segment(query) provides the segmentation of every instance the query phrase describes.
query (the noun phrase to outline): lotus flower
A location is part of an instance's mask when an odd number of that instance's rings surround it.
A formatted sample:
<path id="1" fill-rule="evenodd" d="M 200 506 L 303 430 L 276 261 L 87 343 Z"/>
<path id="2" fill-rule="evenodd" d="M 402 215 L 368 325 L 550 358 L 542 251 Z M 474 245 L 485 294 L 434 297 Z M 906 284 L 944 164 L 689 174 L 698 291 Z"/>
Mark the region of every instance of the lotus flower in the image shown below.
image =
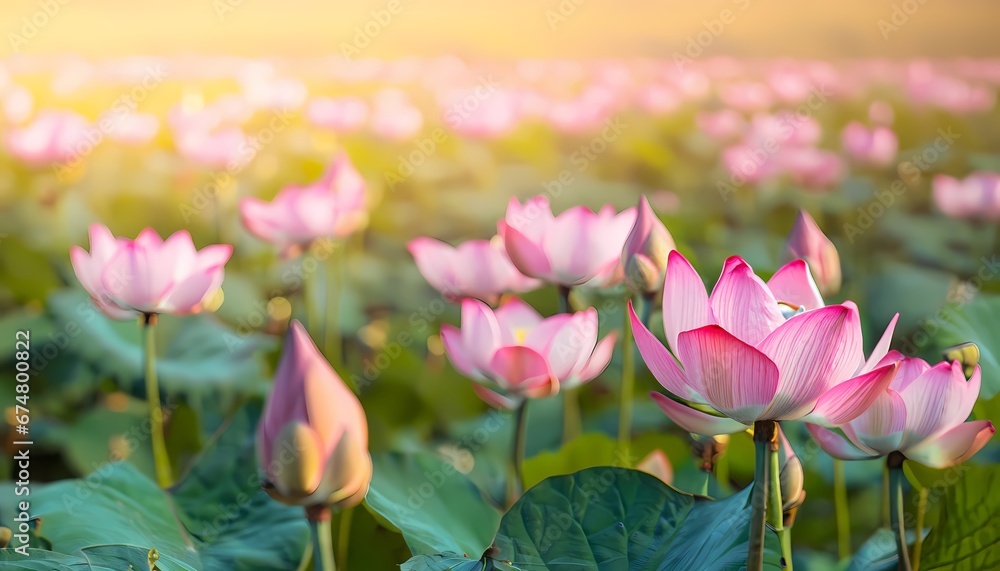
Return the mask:
<path id="1" fill-rule="evenodd" d="M 61 162 L 92 149 L 94 143 L 101 134 L 97 129 L 92 129 L 85 118 L 73 112 L 49 110 L 41 113 L 30 123 L 23 127 L 10 130 L 6 137 L 6 146 L 10 154 L 27 163 L 34 165 L 43 165 L 55 162 Z M 88 131 L 93 131 L 94 141 L 88 141 Z"/>
<path id="2" fill-rule="evenodd" d="M 674 250 L 669 256 L 663 294 L 663 315 L 667 342 L 681 365 L 641 322 L 630 305 L 630 316 L 639 352 L 655 377 L 675 398 L 711 408 L 724 416 L 703 412 L 655 392 L 651 396 L 672 420 L 689 432 L 711 435 L 740 432 L 757 421 L 801 419 L 829 426 L 844 424 L 861 414 L 889 384 L 897 365 L 873 366 L 886 352 L 895 319 L 889 326 L 868 362 L 863 359 L 860 318 L 854 303 L 825 306 L 802 259 L 784 265 L 766 285 L 739 256 L 728 259 L 710 297 L 697 273 L 685 258 Z"/>
<path id="3" fill-rule="evenodd" d="M 650 294 L 660 289 L 663 281 L 669 252 L 676 249 L 672 236 L 653 211 L 644 195 L 640 200 L 636 221 L 625 243 L 621 261 L 627 285 L 635 291 L 646 294 Z"/>
<path id="4" fill-rule="evenodd" d="M 369 127 L 376 136 L 389 141 L 403 141 L 411 138 L 420 132 L 424 124 L 424 120 L 422 112 L 410 102 L 409 96 L 400 90 L 392 89 L 386 89 L 376 95 L 370 120 Z"/>
<path id="5" fill-rule="evenodd" d="M 175 134 L 175 144 L 179 153 L 188 160 L 207 168 L 223 170 L 237 170 L 243 167 L 253 156 L 254 150 L 250 145 L 247 137 L 239 127 L 231 126 L 213 130 L 195 128 Z"/>
<path id="6" fill-rule="evenodd" d="M 369 111 L 367 103 L 362 99 L 354 97 L 344 97 L 340 98 L 315 98 L 307 105 L 306 114 L 310 122 L 319 127 L 330 129 L 339 133 L 347 133 L 355 131 L 361 128 L 367 120 Z"/>
<path id="7" fill-rule="evenodd" d="M 540 281 L 524 276 L 511 263 L 503 247 L 502 239 L 498 236 L 490 240 L 470 240 L 454 248 L 436 239 L 422 237 L 410 241 L 408 247 L 422 275 L 432 286 L 452 301 L 466 297 L 477 298 L 493 304 L 501 294 L 508 292 L 525 292 L 539 287 Z"/>
<path id="8" fill-rule="evenodd" d="M 368 427 L 365 413 L 360 402 L 322 356 L 298 320 L 292 320 L 275 376 L 275 381 L 258 426 L 256 438 L 259 465 L 265 477 L 265 489 L 274 499 L 290 505 L 348 508 L 360 503 L 367 492 L 373 473 L 372 463 L 368 450 Z"/>
<path id="9" fill-rule="evenodd" d="M 855 121 L 848 124 L 842 132 L 842 144 L 846 152 L 856 161 L 878 166 L 884 166 L 890 164 L 895 159 L 898 149 L 898 139 L 891 129 L 883 126 L 878 126 L 870 130 L 860 123 Z"/>
<path id="10" fill-rule="evenodd" d="M 286 186 L 269 203 L 253 197 L 244 198 L 239 205 L 244 225 L 254 235 L 279 247 L 283 257 L 293 257 L 311 245 L 315 240 L 323 238 L 344 238 L 361 227 L 367 222 L 365 181 L 351 163 L 346 154 L 342 153 L 337 156 L 321 178 L 315 182 L 305 186 L 293 185 Z"/>
<path id="11" fill-rule="evenodd" d="M 673 483 L 673 469 L 668 457 L 662 450 L 657 449 L 652 451 L 636 465 L 636 469 L 652 475 L 669 485 Z"/>
<path id="12" fill-rule="evenodd" d="M 612 206 L 606 206 L 596 213 L 582 206 L 574 207 L 557 216 L 553 216 L 548 199 L 538 195 L 522 205 L 515 197 L 510 199 L 504 221 L 499 224 L 499 231 L 511 260 L 524 275 L 564 286 L 575 286 L 599 277 L 607 284 L 615 279 L 625 241 L 636 218 L 635 208 L 629 208 L 616 215 Z"/>
<path id="13" fill-rule="evenodd" d="M 784 149 L 776 155 L 777 169 L 788 176 L 793 183 L 811 190 L 828 190 L 840 181 L 844 177 L 845 166 L 840 156 L 834 152 L 810 147 L 800 147 Z"/>
<path id="14" fill-rule="evenodd" d="M 876 458 L 898 451 L 907 458 L 934 468 L 945 468 L 965 461 L 982 448 L 996 431 L 989 420 L 966 421 L 979 395 L 981 375 L 978 365 L 967 382 L 960 362 L 942 362 L 933 366 L 920 359 L 906 358 L 894 351 L 882 358 L 883 363 L 898 362 L 899 371 L 887 389 L 880 393 L 867 411 L 842 427 L 844 436 L 819 426 L 808 425 L 809 431 L 827 453 L 837 458 L 848 460 Z"/>
<path id="15" fill-rule="evenodd" d="M 232 254 L 231 245 L 211 245 L 197 252 L 188 231 L 179 231 L 164 240 L 151 228 L 144 229 L 134 241 L 123 238 L 116 239 L 107 228 L 99 224 L 92 224 L 90 228 L 90 253 L 77 246 L 72 247 L 70 254 L 76 276 L 101 310 L 114 319 L 132 318 L 139 314 L 170 314 L 179 315 L 200 312 L 221 286 L 224 275 L 224 266 Z"/>
<path id="16" fill-rule="evenodd" d="M 148 142 L 155 136 L 159 129 L 159 121 L 155 115 L 144 113 L 120 113 L 112 111 L 103 115 L 98 120 L 98 125 L 108 134 L 109 138 L 125 144 L 136 145 Z"/>
<path id="17" fill-rule="evenodd" d="M 840 289 L 842 278 L 838 251 L 833 243 L 825 235 L 811 216 L 804 210 L 800 210 L 787 241 L 786 246 L 788 259 L 802 259 L 806 261 L 816 281 L 820 291 L 824 294 L 830 294 L 835 293 Z"/>
<path id="18" fill-rule="evenodd" d="M 455 368 L 478 384 L 473 389 L 488 403 L 499 408 L 514 408 L 525 398 L 540 398 L 556 394 L 562 388 L 570 388 L 586 383 L 601 373 L 610 361 L 616 336 L 611 333 L 598 343 L 598 316 L 594 308 L 571 314 L 560 314 L 544 319 L 522 300 L 513 299 L 494 311 L 481 301 L 468 298 L 462 301 L 461 329 L 448 324 L 443 325 L 441 333 L 446 352 Z"/>
<path id="19" fill-rule="evenodd" d="M 700 112 L 696 117 L 696 123 L 698 130 L 705 134 L 713 140 L 721 142 L 739 137 L 744 131 L 746 122 L 741 113 L 732 109 L 725 108 L 715 112 Z"/>
<path id="20" fill-rule="evenodd" d="M 1000 174 L 985 172 L 976 172 L 961 180 L 942 174 L 935 176 L 932 183 L 934 201 L 938 209 L 949 217 L 994 220 L 1000 218 Z"/>

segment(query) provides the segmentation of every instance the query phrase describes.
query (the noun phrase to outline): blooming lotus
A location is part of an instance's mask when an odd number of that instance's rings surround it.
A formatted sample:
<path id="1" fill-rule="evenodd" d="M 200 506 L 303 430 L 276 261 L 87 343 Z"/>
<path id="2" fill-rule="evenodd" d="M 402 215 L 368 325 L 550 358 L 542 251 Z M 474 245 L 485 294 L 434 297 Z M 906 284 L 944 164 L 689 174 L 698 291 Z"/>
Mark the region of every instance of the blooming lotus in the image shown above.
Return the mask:
<path id="1" fill-rule="evenodd" d="M 670 418 L 687 431 L 707 435 L 736 433 L 758 421 L 803 419 L 828 426 L 843 424 L 860 415 L 889 384 L 897 366 L 893 363 L 874 366 L 886 353 L 895 321 L 891 322 L 868 361 L 864 360 L 859 312 L 853 303 L 825 306 L 803 260 L 795 260 L 781 268 L 766 284 L 741 257 L 728 258 L 711 296 L 689 262 L 674 250 L 669 255 L 663 293 L 664 330 L 671 352 L 644 326 L 630 305 L 630 316 L 640 354 L 654 376 L 677 400 L 655 392 L 651 396 Z M 697 409 L 678 401 L 693 402 Z"/>
<path id="2" fill-rule="evenodd" d="M 899 451 L 907 458 L 934 468 L 945 468 L 965 461 L 981 449 L 996 431 L 989 420 L 966 421 L 979 395 L 981 372 L 978 364 L 967 382 L 960 362 L 942 362 L 932 366 L 920 359 L 904 357 L 893 350 L 881 361 L 898 363 L 899 371 L 887 389 L 879 394 L 867 411 L 841 428 L 844 436 L 819 426 L 807 425 L 810 432 L 824 450 L 832 456 L 847 460 L 875 458 Z"/>
<path id="3" fill-rule="evenodd" d="M 895 159 L 898 148 L 898 139 L 891 129 L 881 126 L 870 129 L 855 121 L 848 124 L 842 132 L 842 144 L 846 152 L 854 159 L 860 162 L 880 166 L 888 165 Z"/>
<path id="4" fill-rule="evenodd" d="M 445 323 L 442 327 L 441 334 L 447 355 L 456 369 L 477 383 L 474 389 L 483 400 L 496 407 L 514 408 L 525 398 L 540 398 L 556 394 L 562 388 L 571 388 L 590 381 L 602 372 L 610 361 L 616 336 L 612 333 L 598 342 L 598 317 L 595 309 L 543 318 L 523 301 L 514 298 L 495 311 L 479 300 L 467 298 L 462 303 L 461 329 Z"/>
<path id="5" fill-rule="evenodd" d="M 659 289 L 663 281 L 669 252 L 676 249 L 672 236 L 653 211 L 644 195 L 640 200 L 636 221 L 626 241 L 621 260 L 626 282 L 634 291 L 650 294 Z"/>
<path id="6" fill-rule="evenodd" d="M 187 314 L 202 311 L 205 303 L 213 298 L 222 284 L 225 264 L 231 256 L 232 245 L 212 245 L 197 251 L 188 231 L 179 231 L 164 240 L 151 228 L 144 229 L 135 240 L 114 237 L 107 228 L 99 224 L 92 224 L 90 228 L 90 253 L 75 245 L 70 252 L 72 264 L 77 277 L 99 308 L 110 317 L 117 319 L 131 318 L 139 314 Z"/>
<path id="7" fill-rule="evenodd" d="M 941 174 L 935 176 L 932 183 L 934 201 L 937 208 L 949 217 L 960 218 L 974 218 L 992 220 L 1000 218 L 1000 174 L 985 172 L 976 172 L 961 180 Z"/>
<path id="8" fill-rule="evenodd" d="M 834 293 L 840 289 L 842 278 L 838 251 L 833 243 L 825 235 L 811 216 L 804 210 L 800 210 L 786 243 L 788 258 L 792 259 L 799 258 L 805 260 L 822 293 L 827 294 Z"/>
<path id="9" fill-rule="evenodd" d="M 9 153 L 21 160 L 34 165 L 40 165 L 69 160 L 91 148 L 92 144 L 87 141 L 86 136 L 91 127 L 85 118 L 73 112 L 49 110 L 41 112 L 32 122 L 23 127 L 10 130 L 6 136 L 6 146 Z"/>
<path id="10" fill-rule="evenodd" d="M 490 240 L 471 240 L 454 247 L 435 239 L 423 237 L 410 241 L 408 247 L 422 275 L 437 290 L 450 299 L 468 297 L 477 298 L 493 304 L 501 294 L 508 292 L 525 292 L 539 287 L 540 281 L 523 275 L 513 265 L 504 250 L 502 240 L 498 236 Z"/>
<path id="11" fill-rule="evenodd" d="M 583 206 L 574 207 L 554 217 L 548 199 L 538 195 L 522 205 L 515 197 L 510 199 L 504 220 L 499 223 L 499 233 L 503 237 L 506 250 L 516 268 L 525 275 L 563 286 L 575 286 L 599 277 L 607 283 L 615 279 L 625 241 L 636 219 L 636 208 L 629 208 L 617 214 L 611 206 L 606 206 L 596 213 Z"/>
<path id="12" fill-rule="evenodd" d="M 320 179 L 308 185 L 290 185 L 283 188 L 270 203 L 253 197 L 244 198 L 239 204 L 244 225 L 252 234 L 279 247 L 284 257 L 291 257 L 306 249 L 316 240 L 323 238 L 342 238 L 348 236 L 367 222 L 365 181 L 351 163 L 346 154 L 340 153 Z"/>
<path id="13" fill-rule="evenodd" d="M 259 465 L 265 476 L 265 490 L 274 498 L 289 505 L 314 506 L 323 505 L 339 508 L 354 507 L 363 500 L 372 478 L 373 468 L 368 449 L 368 430 L 365 412 L 357 398 L 321 355 L 302 325 L 294 319 L 289 328 L 271 392 L 258 425 L 256 439 Z"/>

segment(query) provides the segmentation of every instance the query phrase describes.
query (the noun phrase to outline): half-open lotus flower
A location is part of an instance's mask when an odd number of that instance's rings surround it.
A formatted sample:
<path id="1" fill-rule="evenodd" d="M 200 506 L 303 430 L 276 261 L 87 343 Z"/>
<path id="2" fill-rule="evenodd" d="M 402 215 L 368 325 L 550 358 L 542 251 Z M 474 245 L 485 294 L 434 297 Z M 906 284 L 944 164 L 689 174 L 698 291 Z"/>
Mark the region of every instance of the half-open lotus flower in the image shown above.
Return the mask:
<path id="1" fill-rule="evenodd" d="M 1000 174 L 988 172 L 975 172 L 963 179 L 959 179 L 943 174 L 936 175 L 933 180 L 933 196 L 935 204 L 939 210 L 949 217 L 993 220 L 1000 219 Z"/>
<path id="2" fill-rule="evenodd" d="M 239 205 L 244 225 L 254 235 L 277 246 L 285 257 L 293 257 L 310 246 L 315 241 L 322 238 L 344 238 L 367 223 L 366 196 L 366 184 L 359 172 L 354 168 L 346 154 L 340 153 L 320 179 L 308 185 L 290 185 L 283 188 L 270 203 L 254 197 L 244 198 Z"/>
<path id="3" fill-rule="evenodd" d="M 489 306 L 478 300 L 468 298 L 462 301 L 461 329 L 448 324 L 443 325 L 441 333 L 447 355 L 456 369 L 477 383 L 474 388 L 478 395 L 488 403 L 499 408 L 514 408 L 525 398 L 540 398 L 556 394 L 561 388 L 571 388 L 592 380 L 601 373 L 610 361 L 616 336 L 612 332 L 598 343 L 598 314 L 593 307 L 581 312 L 543 318 L 522 300 L 512 299 L 494 312 Z"/>
<path id="4" fill-rule="evenodd" d="M 619 263 L 625 241 L 636 219 L 636 208 L 629 208 L 617 214 L 609 204 L 596 213 L 583 206 L 574 207 L 557 216 L 553 215 L 548 199 L 543 196 L 536 196 L 522 205 L 515 197 L 510 199 L 504 220 L 499 223 L 499 233 L 503 237 L 507 252 L 515 266 L 525 275 L 563 286 L 579 285 L 596 278 L 608 285 L 621 276 Z"/>
<path id="5" fill-rule="evenodd" d="M 197 251 L 188 231 L 179 231 L 164 240 L 151 228 L 144 229 L 135 240 L 114 237 L 107 228 L 97 223 L 90 226 L 90 253 L 75 245 L 71 249 L 70 256 L 76 276 L 100 309 L 109 316 L 116 319 L 132 318 L 139 314 L 187 314 L 199 312 L 215 296 L 223 281 L 225 264 L 232 254 L 232 245 L 212 245 Z"/>
<path id="6" fill-rule="evenodd" d="M 451 302 L 470 296 L 493 304 L 501 294 L 509 292 L 521 293 L 539 287 L 540 281 L 523 275 L 511 263 L 503 246 L 502 240 L 497 236 L 490 240 L 471 240 L 454 247 L 433 238 L 421 237 L 410 241 L 408 247 L 421 273 L 428 282 Z"/>
<path id="7" fill-rule="evenodd" d="M 273 386 L 258 426 L 256 438 L 259 464 L 265 478 L 264 488 L 274 498 L 289 505 L 313 506 L 324 505 L 337 508 L 353 507 L 360 503 L 367 492 L 373 473 L 372 463 L 368 449 L 368 427 L 365 413 L 358 399 L 322 356 L 300 323 L 294 319 L 289 328 Z"/>
<path id="8" fill-rule="evenodd" d="M 888 165 L 895 159 L 898 148 L 898 139 L 891 129 L 883 126 L 879 126 L 869 129 L 862 124 L 856 121 L 848 124 L 842 132 L 841 138 L 844 149 L 854 160 L 864 163 L 880 166 Z"/>
<path id="9" fill-rule="evenodd" d="M 787 259 L 801 258 L 806 261 L 819 288 L 823 294 L 829 294 L 836 293 L 840 288 L 842 279 L 841 268 L 838 251 L 830 239 L 824 234 L 815 221 L 805 210 L 800 210 L 786 243 Z"/>
<path id="10" fill-rule="evenodd" d="M 6 136 L 6 148 L 10 154 L 27 163 L 35 165 L 45 165 L 55 162 L 68 161 L 92 149 L 93 143 L 87 140 L 88 130 L 92 130 L 87 120 L 74 112 L 54 110 L 41 111 L 33 121 L 26 126 L 9 130 Z M 94 130 L 94 136 L 100 135 L 98 131 Z"/>
<path id="11" fill-rule="evenodd" d="M 627 237 L 621 260 L 626 284 L 635 291 L 644 294 L 649 294 L 659 290 L 663 281 L 669 252 L 676 249 L 672 236 L 653 211 L 647 199 L 644 195 L 640 200 L 636 221 Z"/>
<path id="12" fill-rule="evenodd" d="M 961 363 L 942 362 L 932 366 L 920 359 L 903 357 L 893 350 L 881 362 L 898 362 L 899 371 L 887 390 L 880 393 L 867 411 L 841 428 L 844 436 L 819 426 L 808 425 L 809 431 L 827 453 L 834 457 L 849 460 L 876 458 L 898 451 L 911 460 L 935 468 L 945 468 L 965 461 L 982 448 L 996 431 L 989 420 L 966 421 L 979 395 L 981 378 L 980 368 L 976 366 L 970 379 L 966 380 Z"/>
<path id="13" fill-rule="evenodd" d="M 803 419 L 827 426 L 841 425 L 857 417 L 884 391 L 896 371 L 895 363 L 874 366 L 886 354 L 895 318 L 868 360 L 864 360 L 859 312 L 853 303 L 825 306 L 803 260 L 786 264 L 765 284 L 739 256 L 728 259 L 711 296 L 689 262 L 674 250 L 668 260 L 663 296 L 664 329 L 671 352 L 640 322 L 633 308 L 629 309 L 637 347 L 650 370 L 672 397 L 652 392 L 653 399 L 672 420 L 689 432 L 710 435 L 740 432 L 757 421 Z"/>

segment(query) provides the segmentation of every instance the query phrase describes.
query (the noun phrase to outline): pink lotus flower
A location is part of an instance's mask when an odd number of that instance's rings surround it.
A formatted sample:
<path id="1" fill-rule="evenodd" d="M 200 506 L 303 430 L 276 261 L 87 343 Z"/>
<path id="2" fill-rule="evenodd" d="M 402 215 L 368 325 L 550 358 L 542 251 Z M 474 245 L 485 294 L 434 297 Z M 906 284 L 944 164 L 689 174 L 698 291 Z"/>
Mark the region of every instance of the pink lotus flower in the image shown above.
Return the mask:
<path id="1" fill-rule="evenodd" d="M 883 101 L 873 101 L 869 107 L 868 116 L 870 121 L 878 125 L 888 126 L 892 124 L 895 117 L 895 113 L 893 107 L 889 104 Z"/>
<path id="2" fill-rule="evenodd" d="M 343 97 L 341 98 L 315 98 L 307 106 L 306 113 L 308 120 L 316 126 L 329 129 L 339 133 L 349 133 L 360 129 L 366 122 L 369 112 L 368 106 L 363 99 L 355 97 Z"/>
<path id="3" fill-rule="evenodd" d="M 848 460 L 875 458 L 899 451 L 907 458 L 934 468 L 945 468 L 965 461 L 982 448 L 996 431 L 989 420 L 966 421 L 979 395 L 981 373 L 978 365 L 967 382 L 960 362 L 942 362 L 932 367 L 921 359 L 905 358 L 894 350 L 879 363 L 897 362 L 899 370 L 889 387 L 878 395 L 867 411 L 841 428 L 845 436 L 818 426 L 807 425 L 810 432 L 827 453 L 837 458 Z"/>
<path id="4" fill-rule="evenodd" d="M 386 89 L 379 93 L 375 98 L 369 127 L 376 136 L 389 141 L 403 141 L 411 138 L 420 132 L 423 127 L 424 121 L 422 112 L 410 102 L 409 98 L 404 92 L 394 89 Z"/>
<path id="5" fill-rule="evenodd" d="M 536 196 L 522 205 L 515 197 L 510 199 L 504 220 L 499 223 L 499 231 L 511 260 L 524 275 L 564 286 L 575 286 L 599 277 L 607 283 L 614 280 L 625 241 L 636 218 L 636 208 L 629 208 L 616 215 L 612 206 L 606 206 L 596 213 L 583 206 L 574 207 L 554 217 L 548 199 L 543 196 Z"/>
<path id="6" fill-rule="evenodd" d="M 159 121 L 155 115 L 144 113 L 134 113 L 128 112 L 124 113 L 108 112 L 98 119 L 97 125 L 108 134 L 108 138 L 130 145 L 139 145 L 150 141 L 157 133 L 159 129 Z"/>
<path id="7" fill-rule="evenodd" d="M 7 88 L 3 96 L 3 115 L 7 122 L 17 124 L 23 123 L 30 117 L 34 107 L 34 98 L 29 90 L 20 85 L 14 85 Z"/>
<path id="8" fill-rule="evenodd" d="M 48 110 L 42 112 L 30 123 L 23 127 L 10 130 L 6 136 L 6 146 L 9 153 L 20 160 L 33 165 L 44 165 L 55 162 L 63 162 L 92 148 L 94 143 L 87 141 L 87 134 L 91 128 L 89 122 L 83 117 L 73 112 L 65 111 Z M 97 130 L 93 129 L 95 136 L 100 135 Z"/>
<path id="9" fill-rule="evenodd" d="M 855 304 L 824 306 L 803 260 L 784 265 L 766 285 L 739 256 L 728 259 L 716 285 L 709 297 L 699 276 L 684 257 L 673 250 L 668 261 L 663 294 L 664 329 L 672 355 L 641 322 L 630 305 L 630 316 L 639 352 L 655 377 L 675 398 L 710 407 L 724 416 L 702 412 L 659 393 L 651 393 L 655 401 L 672 420 L 689 432 L 711 435 L 740 432 L 759 420 L 805 420 L 829 426 L 844 424 L 861 414 L 889 384 L 897 366 L 891 363 L 876 368 L 874 364 L 886 353 L 895 319 L 890 324 L 868 362 L 863 357 L 860 320 Z"/>
<path id="10" fill-rule="evenodd" d="M 420 237 L 410 241 L 408 247 L 421 273 L 429 283 L 451 301 L 467 297 L 477 298 L 490 303 L 495 303 L 501 294 L 509 292 L 521 293 L 539 287 L 541 282 L 523 275 L 513 265 L 503 247 L 502 239 L 497 236 L 490 240 L 471 240 L 454 247 L 433 238 Z"/>
<path id="11" fill-rule="evenodd" d="M 647 473 L 656 477 L 666 484 L 672 484 L 674 475 L 672 466 L 667 455 L 661 450 L 657 449 L 652 451 L 636 465 L 636 469 Z"/>
<path id="12" fill-rule="evenodd" d="M 259 465 L 265 477 L 265 489 L 274 499 L 290 505 L 313 506 L 323 505 L 338 508 L 348 508 L 358 505 L 365 497 L 374 471 L 368 449 L 368 427 L 365 413 L 358 399 L 322 356 L 300 322 L 293 320 L 288 330 L 281 358 L 275 373 L 275 382 L 258 425 L 256 439 Z"/>
<path id="13" fill-rule="evenodd" d="M 367 222 L 365 181 L 354 167 L 345 153 L 340 153 L 319 180 L 304 186 L 294 184 L 284 187 L 270 203 L 254 197 L 248 197 L 241 200 L 240 209 L 244 225 L 254 235 L 279 247 L 283 257 L 293 257 L 321 238 L 344 238 L 361 227 Z"/>
<path id="14" fill-rule="evenodd" d="M 845 170 L 844 163 L 837 154 L 826 150 L 809 147 L 801 147 L 782 150 L 776 157 L 779 169 L 786 174 L 796 184 L 811 190 L 827 190 L 836 184 L 843 178 Z"/>
<path id="15" fill-rule="evenodd" d="M 802 465 L 782 430 L 779 425 L 778 432 L 780 444 L 779 455 L 779 481 L 783 508 L 785 512 L 801 504 L 805 500 L 804 483 L 804 474 Z"/>
<path id="16" fill-rule="evenodd" d="M 941 174 L 935 176 L 932 183 L 934 201 L 937 208 L 949 217 L 993 220 L 1000 219 L 1000 174 L 985 172 L 976 172 L 961 180 Z"/>
<path id="17" fill-rule="evenodd" d="M 774 97 L 767 85 L 761 83 L 748 81 L 727 85 L 721 89 L 720 98 L 727 106 L 744 111 L 757 111 L 766 109 L 772 106 L 774 102 Z"/>
<path id="18" fill-rule="evenodd" d="M 644 195 L 640 200 L 637 218 L 626 240 L 621 259 L 626 283 L 633 291 L 649 295 L 662 287 L 669 252 L 676 249 L 672 236 L 653 211 Z"/>
<path id="19" fill-rule="evenodd" d="M 445 349 L 454 367 L 477 383 L 474 388 L 478 395 L 491 405 L 503 408 L 515 408 L 523 398 L 539 398 L 557 394 L 561 387 L 571 388 L 590 381 L 601 373 L 610 361 L 616 337 L 612 332 L 598 343 L 598 317 L 595 309 L 543 318 L 522 300 L 514 299 L 494 311 L 481 301 L 468 298 L 462 301 L 462 318 L 461 329 L 445 323 L 442 327 L 441 334 Z"/>
<path id="20" fill-rule="evenodd" d="M 695 119 L 698 130 L 705 134 L 712 139 L 719 142 L 727 141 L 738 137 L 743 133 L 746 126 L 746 122 L 742 114 L 732 109 L 725 108 L 715 112 L 699 112 Z"/>
<path id="21" fill-rule="evenodd" d="M 860 123 L 853 121 L 846 126 L 842 132 L 842 144 L 846 152 L 854 159 L 860 162 L 880 166 L 888 165 L 895 159 L 898 148 L 898 141 L 896 135 L 887 127 L 878 126 L 870 130 Z"/>
<path id="22" fill-rule="evenodd" d="M 516 128 L 519 120 L 518 102 L 512 94 L 506 91 L 492 87 L 482 95 L 480 88 L 464 90 L 449 94 L 446 98 L 442 116 L 447 126 L 455 132 L 465 136 L 480 138 L 496 138 L 507 134 Z"/>
<path id="23" fill-rule="evenodd" d="M 76 276 L 100 309 L 114 319 L 132 318 L 139 314 L 170 314 L 179 315 L 199 312 L 221 287 L 224 275 L 224 266 L 231 256 L 232 245 L 211 245 L 197 252 L 188 231 L 178 231 L 164 241 L 151 227 L 143 230 L 134 241 L 123 238 L 116 239 L 107 228 L 98 223 L 90 226 L 90 253 L 77 246 L 71 248 L 71 260 Z"/>
<path id="24" fill-rule="evenodd" d="M 833 243 L 825 235 L 811 216 L 804 210 L 800 210 L 787 241 L 786 246 L 787 254 L 785 259 L 802 259 L 806 261 L 809 267 L 821 293 L 827 295 L 835 293 L 840 289 L 842 278 L 838 251 Z"/>
<path id="25" fill-rule="evenodd" d="M 239 127 L 231 126 L 212 131 L 195 128 L 175 135 L 175 144 L 180 155 L 186 159 L 207 168 L 223 170 L 237 170 L 243 167 L 254 155 L 254 149 L 250 145 L 246 136 Z"/>

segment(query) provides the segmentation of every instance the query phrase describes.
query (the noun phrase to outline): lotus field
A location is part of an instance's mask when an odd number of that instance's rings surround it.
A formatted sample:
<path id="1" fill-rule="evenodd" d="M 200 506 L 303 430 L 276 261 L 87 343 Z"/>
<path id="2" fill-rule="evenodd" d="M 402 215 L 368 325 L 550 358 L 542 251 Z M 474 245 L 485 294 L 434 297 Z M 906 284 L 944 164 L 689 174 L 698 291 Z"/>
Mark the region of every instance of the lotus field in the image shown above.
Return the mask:
<path id="1" fill-rule="evenodd" d="M 24 571 L 439 570 L 1000 570 L 1000 445 L 993 436 L 1000 417 L 1000 144 L 1000 61 L 987 59 L 815 60 L 700 58 L 460 59 L 456 57 L 267 59 L 177 56 L 90 60 L 54 57 L 12 58 L 0 70 L 0 410 L 0 547 L 0 569 Z"/>

